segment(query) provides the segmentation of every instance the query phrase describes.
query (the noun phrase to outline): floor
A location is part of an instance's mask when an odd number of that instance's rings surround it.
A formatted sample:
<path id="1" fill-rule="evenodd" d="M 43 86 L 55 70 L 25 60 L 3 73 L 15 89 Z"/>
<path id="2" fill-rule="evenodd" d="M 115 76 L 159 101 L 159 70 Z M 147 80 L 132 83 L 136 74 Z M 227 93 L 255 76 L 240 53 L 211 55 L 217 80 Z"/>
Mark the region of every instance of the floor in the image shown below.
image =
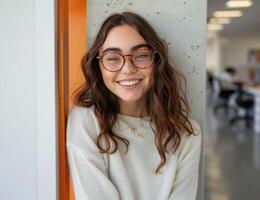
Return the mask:
<path id="1" fill-rule="evenodd" d="M 255 134 L 252 127 L 246 127 L 243 121 L 238 122 L 232 126 L 229 125 L 227 115 L 222 109 L 217 114 L 213 114 L 210 100 L 208 100 L 206 115 L 206 132 L 204 135 L 204 154 L 205 166 L 204 170 L 205 178 L 204 200 L 260 200 L 260 134 Z"/>

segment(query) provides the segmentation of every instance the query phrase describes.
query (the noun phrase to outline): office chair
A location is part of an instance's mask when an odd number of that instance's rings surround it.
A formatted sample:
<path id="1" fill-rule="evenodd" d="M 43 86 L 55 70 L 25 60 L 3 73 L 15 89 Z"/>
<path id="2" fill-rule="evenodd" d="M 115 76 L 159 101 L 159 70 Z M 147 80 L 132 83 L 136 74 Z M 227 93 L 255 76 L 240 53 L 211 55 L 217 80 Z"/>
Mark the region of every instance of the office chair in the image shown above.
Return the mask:
<path id="1" fill-rule="evenodd" d="M 242 85 L 243 84 L 237 84 L 238 86 L 238 95 L 235 100 L 236 103 L 238 107 L 236 110 L 236 116 L 231 119 L 230 122 L 231 125 L 235 124 L 238 120 L 245 120 L 247 128 L 248 127 L 250 126 L 250 122 L 252 122 L 254 118 L 252 114 L 252 112 L 254 105 L 254 99 L 253 95 L 249 94 L 243 90 Z M 239 114 L 238 110 L 242 108 L 245 112 L 245 113 L 243 116 L 239 115 Z"/>
<path id="2" fill-rule="evenodd" d="M 213 110 L 216 115 L 219 109 L 225 109 L 226 112 L 229 112 L 229 110 L 234 110 L 234 108 L 233 107 L 229 105 L 229 101 L 230 97 L 234 94 L 235 90 L 231 89 L 225 89 L 222 87 L 221 80 L 219 78 L 215 77 L 213 77 L 213 79 L 214 91 L 216 92 L 216 96 L 217 102 L 213 107 Z"/>

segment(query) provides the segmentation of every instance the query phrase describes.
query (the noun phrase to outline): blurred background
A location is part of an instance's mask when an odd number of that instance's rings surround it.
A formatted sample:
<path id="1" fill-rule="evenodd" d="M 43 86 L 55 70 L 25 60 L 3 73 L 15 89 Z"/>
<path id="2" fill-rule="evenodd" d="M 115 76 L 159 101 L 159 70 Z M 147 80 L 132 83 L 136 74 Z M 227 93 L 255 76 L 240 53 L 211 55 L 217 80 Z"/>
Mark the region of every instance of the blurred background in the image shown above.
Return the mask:
<path id="1" fill-rule="evenodd" d="M 260 199 L 260 192 L 259 188 L 260 184 L 260 0 L 208 0 L 207 51 L 207 92 L 206 127 L 204 148 L 205 160 L 205 187 L 204 200 L 255 200 Z"/>

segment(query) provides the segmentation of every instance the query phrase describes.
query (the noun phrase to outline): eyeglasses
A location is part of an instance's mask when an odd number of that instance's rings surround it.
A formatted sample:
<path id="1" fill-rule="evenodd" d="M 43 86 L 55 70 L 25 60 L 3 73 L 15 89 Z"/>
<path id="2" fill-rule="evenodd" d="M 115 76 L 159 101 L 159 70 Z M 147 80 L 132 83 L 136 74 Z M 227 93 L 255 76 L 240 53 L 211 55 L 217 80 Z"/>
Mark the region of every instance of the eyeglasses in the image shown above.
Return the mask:
<path id="1" fill-rule="evenodd" d="M 115 72 L 120 71 L 123 67 L 126 61 L 125 57 L 127 56 L 130 57 L 131 60 L 134 66 L 141 69 L 152 67 L 151 66 L 154 60 L 154 54 L 157 52 L 146 48 L 142 49 L 140 49 L 136 50 L 133 54 L 124 55 L 118 52 L 110 52 L 106 53 L 101 56 L 97 56 L 97 59 L 100 59 L 102 66 L 107 70 L 111 72 Z"/>

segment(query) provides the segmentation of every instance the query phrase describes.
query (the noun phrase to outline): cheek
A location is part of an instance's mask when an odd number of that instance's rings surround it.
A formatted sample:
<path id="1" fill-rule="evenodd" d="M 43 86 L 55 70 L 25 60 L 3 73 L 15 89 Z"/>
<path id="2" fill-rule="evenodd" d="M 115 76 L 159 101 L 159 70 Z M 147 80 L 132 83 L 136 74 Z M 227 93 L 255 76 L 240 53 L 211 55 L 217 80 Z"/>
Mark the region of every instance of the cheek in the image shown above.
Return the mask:
<path id="1" fill-rule="evenodd" d="M 147 76 L 149 81 L 149 86 L 151 86 L 153 84 L 154 78 L 153 68 L 151 68 L 150 71 L 147 72 Z"/>
<path id="2" fill-rule="evenodd" d="M 110 85 L 112 84 L 114 83 L 112 83 L 115 77 L 115 76 L 114 74 L 103 69 L 101 69 L 101 73 L 102 75 L 103 81 L 106 87 L 110 88 Z"/>

